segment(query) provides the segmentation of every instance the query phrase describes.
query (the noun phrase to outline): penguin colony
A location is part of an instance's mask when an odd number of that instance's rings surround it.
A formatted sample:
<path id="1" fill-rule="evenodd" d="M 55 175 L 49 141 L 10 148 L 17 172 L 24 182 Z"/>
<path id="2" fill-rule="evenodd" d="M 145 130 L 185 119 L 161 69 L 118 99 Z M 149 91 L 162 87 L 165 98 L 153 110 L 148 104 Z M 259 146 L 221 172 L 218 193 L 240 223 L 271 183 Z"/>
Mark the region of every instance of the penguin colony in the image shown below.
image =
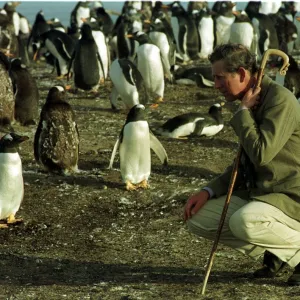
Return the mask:
<path id="1" fill-rule="evenodd" d="M 80 162 L 80 128 L 77 128 L 76 116 L 72 106 L 68 103 L 74 93 L 81 93 L 88 98 L 97 98 L 108 82 L 112 84 L 110 98 L 111 109 L 127 115 L 112 151 L 109 166 L 111 170 L 118 151 L 120 158 L 120 171 L 122 180 L 129 191 L 149 187 L 149 178 L 151 174 L 151 149 L 155 152 L 162 164 L 167 166 L 169 158 L 163 145 L 155 135 L 178 139 L 192 137 L 213 136 L 223 130 L 222 106 L 216 102 L 205 115 L 194 112 L 184 112 L 163 122 L 152 131 L 147 119 L 150 110 L 163 109 L 165 87 L 175 84 L 195 84 L 201 89 L 213 87 L 213 80 L 203 66 L 215 46 L 227 42 L 237 42 L 245 45 L 260 55 L 269 48 L 279 48 L 291 56 L 293 51 L 299 49 L 299 15 L 296 7 L 287 2 L 278 7 L 266 7 L 260 2 L 249 2 L 244 11 L 237 11 L 234 3 L 229 1 L 218 1 L 210 8 L 206 2 L 190 2 L 187 9 L 178 1 L 167 4 L 160 2 L 127 1 L 114 23 L 102 2 L 78 2 L 70 14 L 70 24 L 66 29 L 57 18 L 47 19 L 43 11 L 38 11 L 34 23 L 30 25 L 26 17 L 17 12 L 18 2 L 7 2 L 0 12 L 0 122 L 2 132 L 0 142 L 0 219 L 5 221 L 0 228 L 19 221 L 15 216 L 20 207 L 24 193 L 21 158 L 18 153 L 18 145 L 29 138 L 14 132 L 14 124 L 18 123 L 35 131 L 32 151 L 36 162 L 44 171 L 55 174 L 76 176 Z M 52 66 L 57 80 L 61 80 L 61 84 L 53 84 L 46 99 L 40 99 L 37 85 L 31 71 L 40 60 Z M 292 77 L 298 76 L 299 70 L 296 63 L 286 82 L 286 86 L 299 96 L 299 82 Z"/>

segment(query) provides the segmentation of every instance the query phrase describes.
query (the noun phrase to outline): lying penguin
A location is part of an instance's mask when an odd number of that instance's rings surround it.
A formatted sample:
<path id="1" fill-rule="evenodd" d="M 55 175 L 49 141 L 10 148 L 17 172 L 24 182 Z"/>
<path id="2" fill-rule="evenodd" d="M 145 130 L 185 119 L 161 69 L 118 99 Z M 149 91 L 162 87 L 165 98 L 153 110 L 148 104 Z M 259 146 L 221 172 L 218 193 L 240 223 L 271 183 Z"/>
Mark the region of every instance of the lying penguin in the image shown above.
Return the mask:
<path id="1" fill-rule="evenodd" d="M 6 228 L 10 224 L 17 223 L 22 221 L 22 219 L 15 219 L 15 215 L 19 209 L 24 195 L 24 188 L 22 172 L 22 163 L 19 155 L 17 149 L 18 145 L 24 141 L 28 140 L 28 136 L 20 136 L 14 133 L 8 133 L 1 138 L 0 143 L 0 212 L 0 220 L 6 219 L 6 223 L 1 223 L 0 228 Z"/>
<path id="2" fill-rule="evenodd" d="M 137 104 L 131 108 L 127 116 L 126 122 L 122 129 L 119 137 L 114 146 L 108 169 L 112 169 L 114 158 L 119 146 L 120 160 L 120 167 L 122 179 L 126 184 L 126 190 L 135 190 L 139 187 L 144 188 L 148 188 L 148 177 L 150 176 L 151 168 L 151 159 L 150 148 L 154 151 L 162 163 L 166 165 L 168 161 L 167 153 L 162 145 L 149 129 L 148 123 L 144 118 L 144 111 L 145 107 L 141 104 Z"/>
<path id="3" fill-rule="evenodd" d="M 222 110 L 223 103 L 217 103 L 210 107 L 207 116 L 200 113 L 186 113 L 175 117 L 171 119 L 164 123 L 161 127 L 157 129 L 157 133 L 163 136 L 180 139 L 181 138 L 186 138 L 190 136 L 212 136 L 216 134 L 222 130 L 224 126 L 224 122 L 221 114 Z"/>

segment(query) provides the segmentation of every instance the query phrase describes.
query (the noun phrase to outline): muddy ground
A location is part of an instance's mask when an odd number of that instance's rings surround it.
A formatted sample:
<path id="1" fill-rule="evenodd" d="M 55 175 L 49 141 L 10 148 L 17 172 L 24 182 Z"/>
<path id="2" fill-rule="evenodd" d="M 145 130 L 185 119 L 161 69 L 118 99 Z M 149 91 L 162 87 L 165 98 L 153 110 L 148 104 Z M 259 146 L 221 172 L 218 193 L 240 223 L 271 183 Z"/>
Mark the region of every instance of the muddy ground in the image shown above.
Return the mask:
<path id="1" fill-rule="evenodd" d="M 219 245 L 207 287 L 205 296 L 200 296 L 205 268 L 211 250 L 212 242 L 197 238 L 188 232 L 182 217 L 184 205 L 189 195 L 195 192 L 209 180 L 221 172 L 232 162 L 238 147 L 237 140 L 228 122 L 236 108 L 236 104 L 226 104 L 223 109 L 225 128 L 213 138 L 195 138 L 188 140 L 178 140 L 159 137 L 169 156 L 169 167 L 163 167 L 157 157 L 152 152 L 152 171 L 150 179 L 150 189 L 133 192 L 126 191 L 120 177 L 119 160 L 115 161 L 113 170 L 107 169 L 114 144 L 127 115 L 124 110 L 113 112 L 110 107 L 109 98 L 112 83 L 108 82 L 99 89 L 100 96 L 96 97 L 87 93 L 69 94 L 69 102 L 75 111 L 80 135 L 80 156 L 79 163 L 80 173 L 69 177 L 47 174 L 36 164 L 33 154 L 33 142 L 36 126 L 24 127 L 14 124 L 16 132 L 28 135 L 30 140 L 22 144 L 19 152 L 22 158 L 25 187 L 25 197 L 17 216 L 24 218 L 24 223 L 0 231 L 0 252 L 1 258 L 0 299 L 103 299 L 107 300 L 164 299 L 300 299 L 299 288 L 288 287 L 285 282 L 293 270 L 287 270 L 283 277 L 266 280 L 252 278 L 252 272 L 261 266 L 261 261 L 255 262 L 229 248 Z M 147 109 L 147 119 L 153 129 L 175 115 L 188 111 L 207 112 L 210 105 L 220 101 L 222 97 L 213 89 L 173 85 L 167 84 L 165 92 L 165 101 L 156 109 Z M 40 92 L 40 107 L 44 102 L 49 88 L 55 85 L 68 83 L 56 79 L 50 68 L 42 62 L 32 66 L 30 70 L 37 80 Z"/>

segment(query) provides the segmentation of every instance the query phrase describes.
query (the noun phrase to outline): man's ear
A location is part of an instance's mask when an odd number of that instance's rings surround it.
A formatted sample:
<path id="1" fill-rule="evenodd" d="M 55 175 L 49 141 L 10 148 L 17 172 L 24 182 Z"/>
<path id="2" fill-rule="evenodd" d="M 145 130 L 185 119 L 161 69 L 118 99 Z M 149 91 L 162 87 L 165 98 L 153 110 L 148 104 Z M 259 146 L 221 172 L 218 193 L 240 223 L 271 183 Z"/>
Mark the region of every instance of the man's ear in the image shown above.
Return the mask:
<path id="1" fill-rule="evenodd" d="M 246 77 L 246 69 L 242 67 L 239 67 L 238 72 L 240 76 L 240 82 L 244 82 L 244 81 Z"/>

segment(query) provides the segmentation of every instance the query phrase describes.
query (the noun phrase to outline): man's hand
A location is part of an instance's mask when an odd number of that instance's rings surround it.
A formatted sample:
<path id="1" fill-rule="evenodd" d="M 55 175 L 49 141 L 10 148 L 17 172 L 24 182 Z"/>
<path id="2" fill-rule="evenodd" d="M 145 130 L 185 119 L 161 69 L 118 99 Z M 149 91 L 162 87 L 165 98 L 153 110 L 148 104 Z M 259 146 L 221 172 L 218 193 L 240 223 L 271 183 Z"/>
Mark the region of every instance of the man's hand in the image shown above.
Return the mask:
<path id="1" fill-rule="evenodd" d="M 241 106 L 246 108 L 250 109 L 260 104 L 259 103 L 260 98 L 259 96 L 261 89 L 260 87 L 256 87 L 254 90 L 254 88 L 250 88 L 246 93 L 243 98 L 241 102 Z"/>
<path id="2" fill-rule="evenodd" d="M 186 221 L 191 217 L 198 212 L 198 211 L 208 200 L 210 196 L 207 190 L 202 190 L 196 194 L 192 195 L 188 200 L 185 206 L 184 215 L 184 220 Z"/>

